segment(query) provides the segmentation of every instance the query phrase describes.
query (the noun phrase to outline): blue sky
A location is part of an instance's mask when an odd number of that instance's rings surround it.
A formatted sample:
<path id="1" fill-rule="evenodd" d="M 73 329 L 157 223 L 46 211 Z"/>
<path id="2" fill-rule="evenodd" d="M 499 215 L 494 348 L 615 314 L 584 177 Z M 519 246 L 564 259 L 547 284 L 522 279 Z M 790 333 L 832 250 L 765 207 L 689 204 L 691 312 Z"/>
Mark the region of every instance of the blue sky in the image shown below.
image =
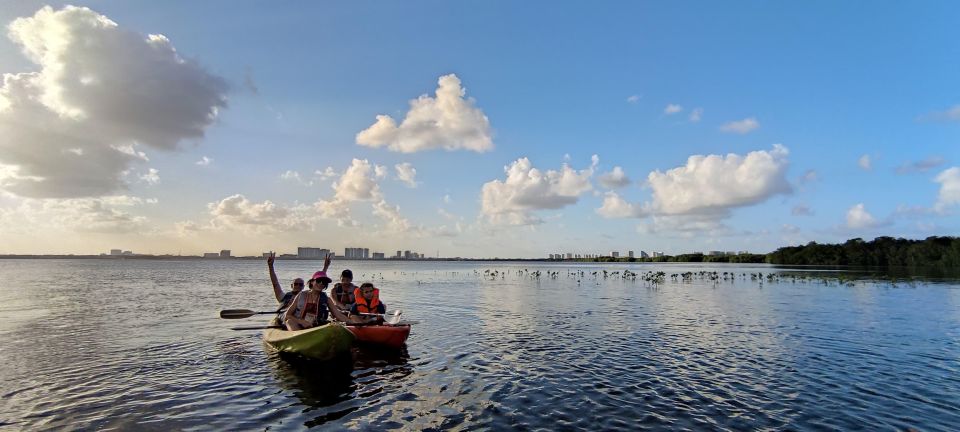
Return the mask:
<path id="1" fill-rule="evenodd" d="M 0 125 L 0 216 L 6 253 L 92 253 L 115 247 L 144 252 L 198 252 L 228 248 L 250 255 L 265 250 L 293 251 L 297 245 L 419 250 L 432 255 L 537 257 L 556 252 L 747 250 L 764 253 L 782 245 L 888 235 L 914 238 L 958 234 L 960 97 L 958 51 L 953 32 L 960 10 L 954 3 L 717 2 L 583 3 L 525 2 L 335 2 L 288 4 L 221 2 L 90 2 L 90 11 L 65 13 L 60 3 L 40 15 L 41 3 L 21 2 L 0 11 L 4 24 L 25 16 L 31 21 L 0 41 L 0 72 L 39 82 L 25 102 L 8 106 Z M 418 96 L 436 102 L 440 80 L 466 93 L 446 112 L 440 102 L 422 111 L 422 123 L 375 134 L 377 143 L 358 144 L 357 134 L 375 125 L 377 115 L 389 115 L 400 126 Z M 30 123 L 65 122 L 58 135 L 27 135 Z M 144 115 L 123 125 L 124 133 L 89 132 L 114 129 L 118 114 Z M 83 43 L 84 39 L 127 42 L 129 50 Z M 84 20 L 100 16 L 110 19 L 123 34 Z M 55 55 L 42 59 L 23 54 L 28 45 Z M 400 163 L 417 170 L 414 178 L 400 179 Z M 150 34 L 163 34 L 167 42 L 140 44 Z M 86 162 L 110 167 L 69 173 Z M 608 177 L 615 166 L 630 180 Z M 181 90 L 191 98 L 164 98 Z M 107 82 L 129 76 L 133 84 Z M 1 90 L 12 100 L 13 83 Z M 490 142 L 479 150 L 468 143 Z M 150 50 L 162 45 L 165 57 Z"/>

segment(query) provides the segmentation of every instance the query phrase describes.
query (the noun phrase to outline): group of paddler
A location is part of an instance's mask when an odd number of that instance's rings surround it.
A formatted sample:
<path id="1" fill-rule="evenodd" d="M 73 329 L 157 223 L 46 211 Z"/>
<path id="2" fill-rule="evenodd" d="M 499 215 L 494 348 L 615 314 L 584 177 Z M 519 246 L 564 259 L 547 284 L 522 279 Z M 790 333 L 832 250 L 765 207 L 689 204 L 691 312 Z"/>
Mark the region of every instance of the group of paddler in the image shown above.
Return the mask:
<path id="1" fill-rule="evenodd" d="M 314 273 L 307 283 L 309 289 L 305 290 L 303 278 L 295 278 L 291 284 L 291 291 L 284 292 L 274 269 L 275 254 L 270 253 L 267 259 L 268 268 L 276 299 L 281 305 L 277 311 L 278 315 L 274 324 L 283 325 L 290 331 L 307 329 L 327 323 L 331 315 L 335 320 L 354 325 L 379 324 L 383 322 L 382 316 L 387 309 L 379 299 L 379 290 L 371 282 L 365 282 L 358 287 L 353 284 L 353 274 L 349 269 L 342 271 L 339 282 L 334 287 L 330 297 L 324 291 L 333 280 L 326 274 L 331 262 L 330 254 L 325 257 L 323 269 Z"/>

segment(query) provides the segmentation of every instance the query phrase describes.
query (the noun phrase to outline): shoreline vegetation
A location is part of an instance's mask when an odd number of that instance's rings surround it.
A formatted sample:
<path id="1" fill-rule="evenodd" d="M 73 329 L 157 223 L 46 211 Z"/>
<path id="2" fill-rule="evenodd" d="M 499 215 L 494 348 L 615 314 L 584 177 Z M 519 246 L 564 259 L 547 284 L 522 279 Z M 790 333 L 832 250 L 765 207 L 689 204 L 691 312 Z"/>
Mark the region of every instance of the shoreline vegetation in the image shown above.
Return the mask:
<path id="1" fill-rule="evenodd" d="M 730 263 L 762 263 L 784 265 L 852 266 L 865 267 L 949 267 L 960 268 L 960 237 L 933 236 L 922 240 L 912 240 L 888 237 L 878 237 L 871 241 L 865 241 L 860 238 L 851 239 L 841 244 L 820 244 L 812 242 L 802 246 L 786 246 L 766 254 L 743 253 L 734 255 L 706 255 L 702 253 L 696 253 L 646 258 L 623 258 L 603 257 L 573 260 L 585 262 L 649 262 L 660 263 L 679 262 Z"/>
<path id="2" fill-rule="evenodd" d="M 841 244 L 820 244 L 813 242 L 800 246 L 786 246 L 766 254 L 745 253 L 729 255 L 713 255 L 698 253 L 633 258 L 605 256 L 589 258 L 550 259 L 542 258 L 464 258 L 459 257 L 439 258 L 400 259 L 389 257 L 375 261 L 495 261 L 635 263 L 759 263 L 786 265 L 858 266 L 873 267 L 947 267 L 960 268 L 960 237 L 932 236 L 922 240 L 913 240 L 883 236 L 868 242 L 856 237 Z M 160 255 L 142 254 L 115 256 L 109 255 L 81 255 L 67 254 L 47 255 L 25 254 L 3 254 L 0 259 L 156 259 L 179 260 L 263 260 L 262 256 L 239 256 L 223 258 L 214 258 L 192 255 Z M 277 260 L 297 260 L 312 261 L 318 259 L 283 256 Z"/>

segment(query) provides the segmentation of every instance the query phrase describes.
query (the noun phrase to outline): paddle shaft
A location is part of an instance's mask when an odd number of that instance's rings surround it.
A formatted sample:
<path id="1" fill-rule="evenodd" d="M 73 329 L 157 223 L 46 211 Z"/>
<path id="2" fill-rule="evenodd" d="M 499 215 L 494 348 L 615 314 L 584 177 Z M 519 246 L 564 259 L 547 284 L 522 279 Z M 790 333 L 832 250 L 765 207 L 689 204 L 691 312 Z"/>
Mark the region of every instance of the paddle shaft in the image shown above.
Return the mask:
<path id="1" fill-rule="evenodd" d="M 254 315 L 267 314 L 276 314 L 280 311 L 255 311 L 244 309 L 229 309 L 227 310 L 221 310 L 219 314 L 220 318 L 227 319 L 237 319 L 246 318 L 250 317 Z"/>
<path id="2" fill-rule="evenodd" d="M 232 330 L 251 330 L 272 329 L 286 329 L 286 327 L 277 325 L 275 326 L 269 326 L 247 327 L 234 327 L 230 329 Z"/>

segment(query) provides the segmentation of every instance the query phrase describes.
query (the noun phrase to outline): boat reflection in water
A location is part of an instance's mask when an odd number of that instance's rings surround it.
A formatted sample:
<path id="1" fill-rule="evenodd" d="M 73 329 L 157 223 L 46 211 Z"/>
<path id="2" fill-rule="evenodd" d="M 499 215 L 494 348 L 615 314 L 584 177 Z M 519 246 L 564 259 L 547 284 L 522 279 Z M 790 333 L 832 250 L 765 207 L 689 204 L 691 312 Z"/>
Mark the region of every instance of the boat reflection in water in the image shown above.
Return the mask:
<path id="1" fill-rule="evenodd" d="M 377 403 L 385 387 L 391 387 L 394 381 L 413 373 L 413 367 L 408 363 L 409 355 L 405 346 L 400 349 L 385 349 L 372 346 L 352 347 L 350 355 L 343 355 L 328 361 L 319 361 L 287 353 L 281 353 L 268 348 L 268 363 L 272 366 L 275 379 L 284 392 L 279 397 L 296 399 L 283 404 L 297 410 L 290 422 L 302 422 L 305 427 L 319 426 L 339 419 L 353 412 Z"/>

